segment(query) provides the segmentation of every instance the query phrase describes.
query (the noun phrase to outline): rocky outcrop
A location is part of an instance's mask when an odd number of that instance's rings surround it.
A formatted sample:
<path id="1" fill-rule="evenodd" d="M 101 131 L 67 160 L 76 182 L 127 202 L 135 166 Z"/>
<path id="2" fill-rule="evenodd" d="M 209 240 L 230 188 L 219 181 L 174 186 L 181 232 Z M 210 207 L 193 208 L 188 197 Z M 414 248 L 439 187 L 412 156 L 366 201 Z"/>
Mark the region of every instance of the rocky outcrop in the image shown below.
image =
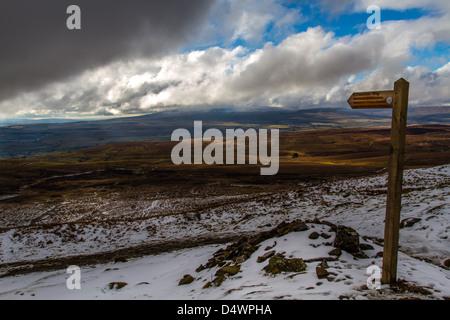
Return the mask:
<path id="1" fill-rule="evenodd" d="M 272 230 L 263 232 L 253 236 L 243 237 L 236 242 L 228 246 L 227 248 L 218 250 L 206 264 L 198 267 L 196 271 L 199 272 L 205 269 L 209 269 L 217 266 L 222 267 L 228 262 L 231 261 L 239 264 L 244 262 L 259 248 L 259 244 L 264 241 L 269 239 L 283 236 L 292 232 L 300 232 L 308 230 L 308 226 L 301 220 L 296 220 L 290 223 L 283 222 L 273 229 Z"/>

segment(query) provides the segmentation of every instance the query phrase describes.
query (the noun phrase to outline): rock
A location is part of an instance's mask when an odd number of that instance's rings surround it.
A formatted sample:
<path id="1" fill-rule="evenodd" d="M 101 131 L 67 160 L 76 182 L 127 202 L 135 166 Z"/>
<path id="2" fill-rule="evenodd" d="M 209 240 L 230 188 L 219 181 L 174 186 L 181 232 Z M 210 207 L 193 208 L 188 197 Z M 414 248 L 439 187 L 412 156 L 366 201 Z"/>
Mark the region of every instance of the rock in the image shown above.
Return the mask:
<path id="1" fill-rule="evenodd" d="M 448 268 L 450 268 L 450 259 L 446 259 L 443 263 L 444 266 Z"/>
<path id="2" fill-rule="evenodd" d="M 328 239 L 332 236 L 330 235 L 325 233 L 321 233 L 320 236 L 325 239 Z"/>
<path id="3" fill-rule="evenodd" d="M 232 266 L 225 266 L 220 269 L 216 272 L 215 276 L 219 276 L 224 275 L 231 276 L 235 275 L 240 271 L 241 267 L 240 265 L 236 265 Z"/>
<path id="4" fill-rule="evenodd" d="M 318 234 L 320 233 L 314 232 L 309 235 L 309 239 L 315 240 L 319 238 L 320 235 Z"/>
<path id="5" fill-rule="evenodd" d="M 364 244 L 360 244 L 360 249 L 363 250 L 374 250 L 374 247 L 373 246 L 369 244 L 363 243 Z"/>
<path id="6" fill-rule="evenodd" d="M 257 258 L 257 263 L 261 263 L 265 261 L 269 258 L 270 258 L 275 255 L 276 251 L 274 250 L 272 251 L 266 252 L 264 255 Z"/>
<path id="7" fill-rule="evenodd" d="M 291 224 L 293 233 L 294 232 L 300 232 L 307 231 L 309 229 L 307 225 L 302 221 L 301 220 L 297 220 L 292 223 Z"/>
<path id="8" fill-rule="evenodd" d="M 325 260 L 322 260 L 321 264 L 319 266 L 324 268 L 328 268 L 329 267 L 327 261 L 328 260 L 323 259 Z"/>
<path id="9" fill-rule="evenodd" d="M 230 266 L 232 265 L 226 265 L 217 271 L 215 275 L 215 279 L 210 282 L 207 283 L 203 288 L 205 289 L 211 287 L 214 283 L 214 286 L 219 287 L 227 278 L 227 277 L 236 275 L 240 270 L 241 266 L 240 265 L 236 265 Z"/>
<path id="10" fill-rule="evenodd" d="M 262 232 L 253 236 L 244 236 L 234 243 L 224 249 L 220 249 L 210 258 L 206 264 L 198 267 L 195 271 L 199 272 L 205 269 L 210 269 L 217 266 L 221 267 L 225 265 L 227 261 L 232 261 L 239 264 L 243 263 L 246 260 L 260 247 L 260 243 L 269 239 L 282 236 L 292 232 L 299 232 L 308 230 L 308 226 L 301 220 L 296 220 L 291 223 L 283 222 L 276 227 L 269 231 Z"/>
<path id="11" fill-rule="evenodd" d="M 290 223 L 283 222 L 278 225 L 273 231 L 275 231 L 277 236 L 279 237 L 288 234 L 292 232 L 300 232 L 305 231 L 309 229 L 308 227 L 303 221 L 299 220 L 296 220 Z"/>
<path id="12" fill-rule="evenodd" d="M 195 271 L 198 273 L 206 269 L 207 268 L 203 265 L 200 265 Z"/>
<path id="13" fill-rule="evenodd" d="M 402 220 L 400 224 L 400 229 L 406 228 L 410 228 L 414 226 L 417 223 L 421 221 L 421 219 L 419 218 L 407 218 L 403 220 Z"/>
<path id="14" fill-rule="evenodd" d="M 323 267 L 322 266 L 318 266 L 317 268 L 316 266 L 316 272 L 318 279 L 324 279 L 328 277 L 329 275 L 328 271 Z"/>
<path id="15" fill-rule="evenodd" d="M 383 251 L 381 251 L 377 253 L 375 257 L 376 258 L 383 258 Z"/>
<path id="16" fill-rule="evenodd" d="M 277 244 L 277 243 L 275 240 L 274 243 L 272 246 L 267 246 L 265 249 L 265 251 L 268 251 L 274 248 Z"/>
<path id="17" fill-rule="evenodd" d="M 269 273 L 274 274 L 278 274 L 282 272 L 301 272 L 306 270 L 306 265 L 303 259 L 289 259 L 285 258 L 282 254 L 278 254 L 272 257 L 271 257 L 268 264 L 263 270 Z"/>
<path id="18" fill-rule="evenodd" d="M 361 252 L 359 240 L 359 235 L 354 229 L 344 226 L 338 226 L 336 232 L 336 237 L 334 243 L 334 247 L 341 249 L 353 254 Z"/>
<path id="19" fill-rule="evenodd" d="M 340 248 L 336 248 L 334 249 L 327 254 L 332 255 L 339 257 L 342 253 Z"/>
<path id="20" fill-rule="evenodd" d="M 222 282 L 226 280 L 226 275 L 224 274 L 222 274 L 218 276 L 213 280 L 213 284 L 217 287 L 221 286 Z"/>
<path id="21" fill-rule="evenodd" d="M 244 254 L 244 255 L 238 257 L 234 259 L 234 262 L 237 264 L 241 264 L 246 261 L 249 257 L 248 256 Z"/>
<path id="22" fill-rule="evenodd" d="M 195 279 L 190 275 L 184 275 L 184 277 L 180 280 L 178 285 L 180 286 L 183 285 L 187 285 L 192 283 Z"/>
<path id="23" fill-rule="evenodd" d="M 128 283 L 122 282 L 111 282 L 110 284 L 109 282 L 109 287 L 111 290 L 114 289 L 120 290 L 121 289 L 128 285 Z"/>
<path id="24" fill-rule="evenodd" d="M 354 258 L 361 259 L 368 259 L 369 257 L 368 255 L 361 250 L 361 251 L 354 253 L 351 254 L 354 256 Z"/>

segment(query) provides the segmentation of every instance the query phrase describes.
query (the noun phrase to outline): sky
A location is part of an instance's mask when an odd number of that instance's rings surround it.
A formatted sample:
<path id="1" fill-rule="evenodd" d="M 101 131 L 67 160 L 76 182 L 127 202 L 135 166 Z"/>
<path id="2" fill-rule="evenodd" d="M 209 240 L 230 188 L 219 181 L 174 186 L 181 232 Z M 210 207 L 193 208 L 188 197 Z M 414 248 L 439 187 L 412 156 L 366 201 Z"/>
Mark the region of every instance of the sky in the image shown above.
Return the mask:
<path id="1" fill-rule="evenodd" d="M 410 105 L 423 106 L 450 105 L 450 0 L 321 0 L 317 1 L 271 0 L 125 0 L 3 0 L 0 4 L 0 119 L 17 118 L 29 119 L 70 118 L 84 119 L 136 115 L 168 110 L 231 108 L 244 109 L 266 107 L 307 109 L 318 107 L 348 107 L 346 101 L 354 91 L 392 90 L 395 81 L 402 77 L 410 82 Z M 72 14 L 66 11 L 73 3 L 79 7 L 81 29 L 69 30 L 66 23 Z M 381 9 L 380 29 L 369 28 L 373 11 L 367 11 L 373 4 Z"/>

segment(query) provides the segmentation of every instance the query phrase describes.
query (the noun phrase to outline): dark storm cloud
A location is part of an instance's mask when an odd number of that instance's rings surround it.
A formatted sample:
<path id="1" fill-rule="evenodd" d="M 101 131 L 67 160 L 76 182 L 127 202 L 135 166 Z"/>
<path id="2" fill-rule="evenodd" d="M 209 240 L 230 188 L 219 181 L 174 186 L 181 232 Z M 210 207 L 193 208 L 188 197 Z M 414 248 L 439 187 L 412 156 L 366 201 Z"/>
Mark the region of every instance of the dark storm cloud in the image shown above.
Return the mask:
<path id="1" fill-rule="evenodd" d="M 0 8 L 0 101 L 23 90 L 34 89 L 49 82 L 60 80 L 84 70 L 108 63 L 119 58 L 145 56 L 149 57 L 158 55 L 179 47 L 203 22 L 212 1 L 208 0 L 146 0 L 130 0 L 124 1 L 106 0 L 1 0 Z M 68 30 L 65 23 L 70 15 L 66 13 L 67 7 L 74 4 L 81 8 L 81 30 Z"/>

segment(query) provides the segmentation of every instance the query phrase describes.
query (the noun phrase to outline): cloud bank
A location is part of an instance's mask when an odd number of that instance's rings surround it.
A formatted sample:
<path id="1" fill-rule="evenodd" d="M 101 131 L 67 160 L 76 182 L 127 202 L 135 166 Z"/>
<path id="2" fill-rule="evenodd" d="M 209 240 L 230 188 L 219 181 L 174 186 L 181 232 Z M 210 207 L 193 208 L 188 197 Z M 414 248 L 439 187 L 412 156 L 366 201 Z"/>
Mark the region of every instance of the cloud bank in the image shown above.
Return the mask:
<path id="1" fill-rule="evenodd" d="M 450 66 L 448 49 L 432 56 L 432 63 L 418 60 L 422 53 L 440 46 L 447 49 L 450 42 L 450 9 L 447 1 L 412 1 L 382 2 L 388 8 L 404 10 L 421 6 L 434 13 L 414 20 L 384 21 L 380 30 L 369 30 L 340 37 L 320 26 L 306 27 L 300 31 L 292 29 L 294 24 L 308 19 L 298 7 L 282 6 L 283 1 L 263 0 L 258 7 L 253 0 L 245 1 L 219 0 L 209 5 L 202 3 L 185 9 L 188 16 L 175 23 L 169 9 L 166 17 L 162 14 L 159 28 L 141 27 L 147 14 L 135 25 L 127 27 L 113 44 L 103 43 L 93 44 L 92 51 L 112 51 L 110 58 L 88 52 L 76 70 L 79 72 L 68 79 L 64 68 L 44 79 L 36 78 L 40 84 L 39 89 L 25 91 L 0 101 L 0 114 L 33 117 L 68 117 L 109 116 L 139 114 L 175 108 L 227 106 L 246 107 L 266 106 L 300 108 L 326 105 L 345 106 L 345 102 L 353 91 L 392 89 L 393 82 L 402 77 L 411 82 L 411 105 L 450 105 Z M 193 39 L 205 49 L 174 50 L 187 39 Z M 347 1 L 347 7 L 354 11 L 364 10 L 364 1 Z M 331 1 L 322 0 L 322 9 L 334 14 L 338 12 Z M 149 38 L 135 47 L 128 45 L 142 38 L 144 33 Z M 43 58 L 43 68 L 53 65 L 50 58 Z M 278 42 L 265 41 L 269 30 Z M 16 88 L 24 88 L 24 83 L 17 83 Z M 165 13 L 163 4 L 157 11 Z M 92 34 L 92 42 L 100 37 Z M 130 17 L 136 11 L 130 7 Z M 219 38 L 225 40 L 211 45 Z M 3 81 L 7 83 L 7 77 L 2 74 Z M 143 34 L 131 32 L 140 29 Z M 90 56 L 95 62 L 89 63 Z M 50 81 L 59 78 L 63 80 Z"/>

